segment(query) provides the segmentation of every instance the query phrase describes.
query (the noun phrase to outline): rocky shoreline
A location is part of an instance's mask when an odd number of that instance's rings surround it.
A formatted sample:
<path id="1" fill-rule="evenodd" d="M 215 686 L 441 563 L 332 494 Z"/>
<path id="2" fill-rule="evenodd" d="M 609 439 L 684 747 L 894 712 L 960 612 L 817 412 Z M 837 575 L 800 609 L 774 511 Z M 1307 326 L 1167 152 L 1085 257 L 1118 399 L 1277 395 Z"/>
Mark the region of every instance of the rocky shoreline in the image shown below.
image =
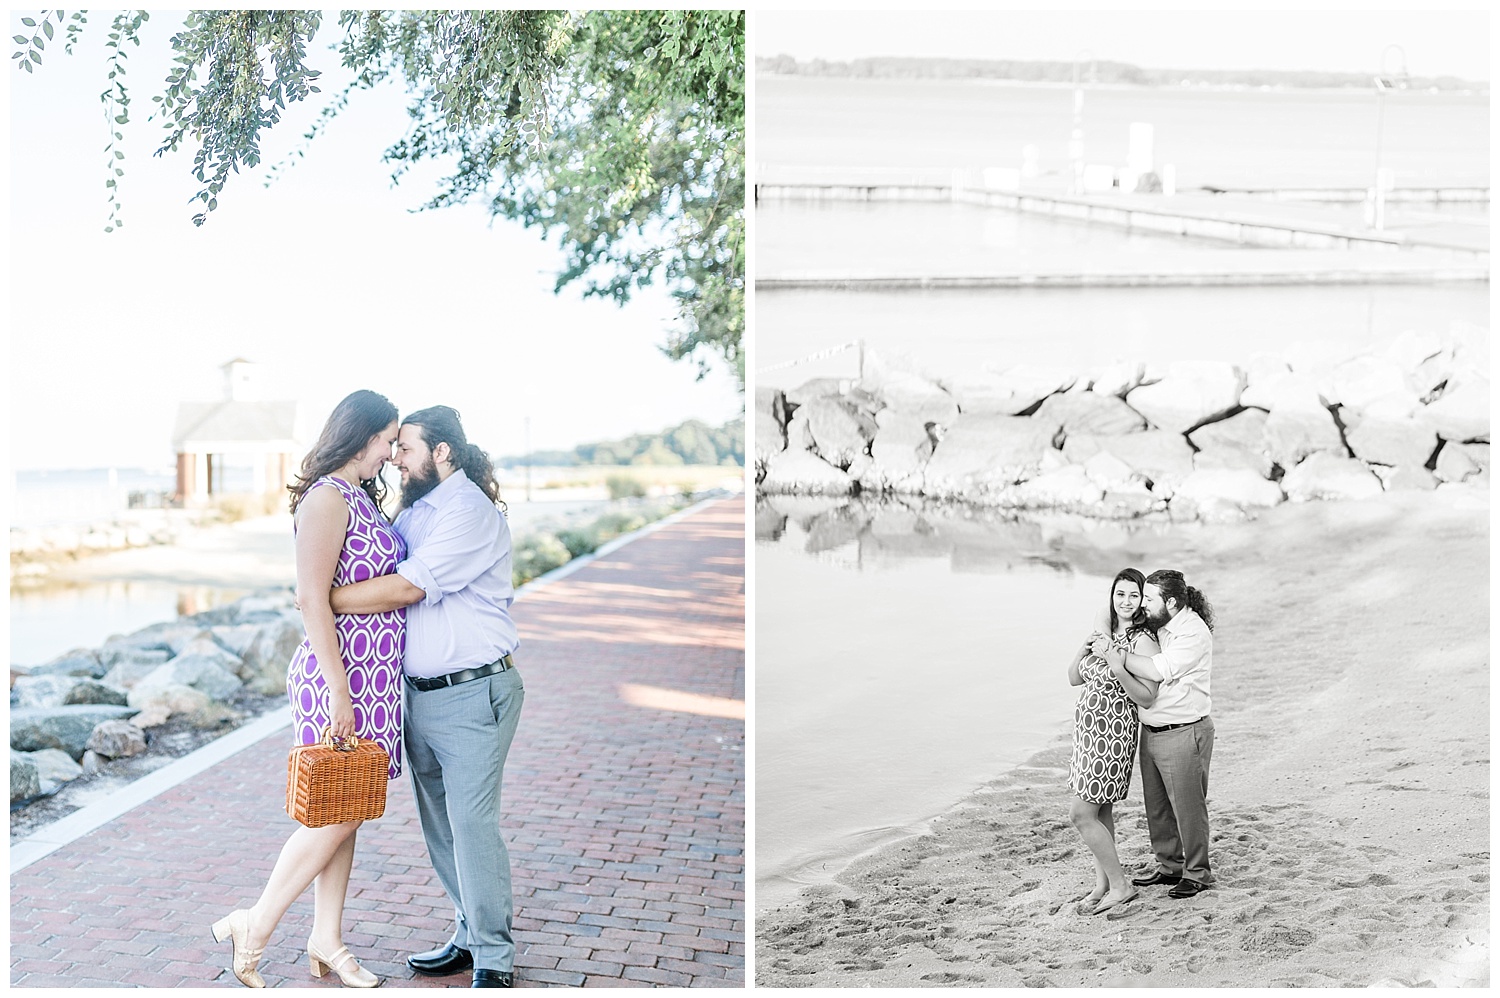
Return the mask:
<path id="1" fill-rule="evenodd" d="M 127 769 L 149 772 L 150 763 L 124 762 L 146 756 L 178 756 L 284 701 L 287 664 L 304 634 L 290 588 L 267 589 L 220 607 L 112 637 L 97 648 L 74 649 L 42 665 L 12 665 L 10 725 L 12 832 L 16 833 L 18 808 L 31 811 L 66 784 L 97 775 L 119 777 Z"/>
<path id="2" fill-rule="evenodd" d="M 1456 338 L 1408 331 L 1381 350 L 1333 362 L 1259 354 L 1243 366 L 1227 362 L 1120 363 L 1079 371 L 1025 364 L 940 379 L 893 368 L 870 356 L 861 380 L 815 379 L 791 391 L 757 388 L 755 478 L 761 494 L 821 495 L 886 494 L 920 496 L 1016 510 L 1057 510 L 1113 519 L 1165 513 L 1174 519 L 1241 520 L 1282 502 L 1366 498 L 1388 491 L 1431 490 L 1450 483 L 1487 482 L 1489 471 L 1488 358 Z"/>

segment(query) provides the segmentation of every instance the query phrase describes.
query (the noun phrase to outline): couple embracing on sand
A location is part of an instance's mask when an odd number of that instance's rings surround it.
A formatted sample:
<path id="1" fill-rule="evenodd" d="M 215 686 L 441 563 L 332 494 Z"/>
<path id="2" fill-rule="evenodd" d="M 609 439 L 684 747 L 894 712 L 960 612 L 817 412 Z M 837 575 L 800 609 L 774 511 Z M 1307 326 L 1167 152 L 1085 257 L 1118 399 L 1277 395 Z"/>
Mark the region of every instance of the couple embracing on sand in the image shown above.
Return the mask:
<path id="1" fill-rule="evenodd" d="M 472 987 L 513 986 L 512 887 L 508 853 L 499 829 L 501 780 L 525 694 L 511 656 L 520 641 L 508 610 L 513 600 L 510 536 L 489 457 L 466 439 L 457 411 L 443 405 L 422 409 L 398 422 L 396 406 L 374 391 L 350 394 L 334 409 L 290 489 L 295 534 L 298 602 L 308 635 L 289 664 L 287 682 L 297 744 L 314 744 L 327 733 L 376 741 L 389 754 L 389 779 L 399 775 L 405 751 L 424 838 L 435 871 L 456 909 L 456 926 L 449 943 L 431 952 L 406 957 L 414 972 L 440 977 L 473 968 Z M 232 972 L 247 987 L 266 986 L 256 967 L 279 920 L 310 884 L 315 884 L 314 924 L 306 949 L 312 975 L 320 977 L 331 968 L 347 987 L 376 987 L 381 980 L 361 966 L 342 941 L 342 920 L 359 820 L 293 831 L 255 905 L 232 912 L 211 927 L 216 940 L 232 942 Z M 381 469 L 390 461 L 401 471 L 400 513 L 390 522 L 382 509 Z"/>
<path id="2" fill-rule="evenodd" d="M 1076 906 L 1079 914 L 1094 915 L 1115 909 L 1139 897 L 1138 886 L 1170 885 L 1169 898 L 1190 898 L 1214 884 L 1209 861 L 1209 831 L 1206 797 L 1215 730 L 1210 715 L 1213 610 L 1200 591 L 1187 585 L 1181 572 L 1163 569 L 1146 576 L 1132 567 L 1120 570 L 1111 584 L 1108 608 L 1069 666 L 1070 684 L 1084 687 L 1077 704 L 1068 784 L 1075 796 L 1069 817 L 1093 855 L 1096 877 L 1094 889 Z M 1113 805 L 1127 796 L 1137 746 L 1150 837 L 1157 869 L 1127 880 L 1116 851 Z"/>

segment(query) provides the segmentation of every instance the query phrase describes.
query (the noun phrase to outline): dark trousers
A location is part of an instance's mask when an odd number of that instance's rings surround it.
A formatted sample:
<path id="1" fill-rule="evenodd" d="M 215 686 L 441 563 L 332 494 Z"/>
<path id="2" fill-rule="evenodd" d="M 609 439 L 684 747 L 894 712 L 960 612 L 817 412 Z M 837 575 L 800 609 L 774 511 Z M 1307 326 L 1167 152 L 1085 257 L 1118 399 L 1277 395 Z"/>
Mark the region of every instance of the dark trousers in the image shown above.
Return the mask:
<path id="1" fill-rule="evenodd" d="M 1142 729 L 1139 753 L 1140 769 L 1150 837 L 1158 865 L 1163 872 L 1205 884 L 1214 883 L 1209 860 L 1209 825 L 1206 802 L 1215 729 L 1211 718 L 1205 717 L 1194 724 L 1157 733 Z"/>

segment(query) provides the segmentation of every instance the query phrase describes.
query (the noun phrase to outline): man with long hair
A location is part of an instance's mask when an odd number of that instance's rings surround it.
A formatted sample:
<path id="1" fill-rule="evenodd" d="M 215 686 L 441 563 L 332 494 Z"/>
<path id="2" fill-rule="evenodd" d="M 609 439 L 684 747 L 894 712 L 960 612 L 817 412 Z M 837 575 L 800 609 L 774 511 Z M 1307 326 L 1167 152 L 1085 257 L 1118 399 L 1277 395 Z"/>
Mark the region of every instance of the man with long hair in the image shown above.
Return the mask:
<path id="1" fill-rule="evenodd" d="M 524 700 L 524 688 L 511 656 L 520 642 L 509 611 L 513 596 L 510 536 L 490 461 L 482 449 L 468 442 L 455 409 L 437 405 L 408 415 L 399 429 L 395 462 L 402 474 L 401 509 L 393 525 L 407 542 L 408 554 L 394 574 L 333 590 L 333 606 L 337 613 L 368 613 L 374 607 L 408 606 L 405 657 L 405 746 L 423 833 L 435 871 L 456 908 L 456 928 L 449 942 L 435 951 L 408 956 L 407 963 L 417 973 L 442 976 L 473 968 L 473 987 L 512 987 L 515 947 L 512 935 L 513 905 L 509 856 L 499 828 L 502 773 Z"/>
<path id="2" fill-rule="evenodd" d="M 1209 860 L 1209 826 L 1206 799 L 1215 732 L 1211 716 L 1210 679 L 1213 645 L 1213 609 L 1200 591 L 1187 585 L 1181 571 L 1159 570 L 1148 575 L 1142 596 L 1148 625 L 1158 633 L 1161 651 L 1150 657 L 1107 648 L 1103 654 L 1112 667 L 1124 656 L 1124 668 L 1137 677 L 1161 683 L 1154 704 L 1138 711 L 1142 727 L 1139 755 L 1144 802 L 1158 869 L 1132 880 L 1136 886 L 1171 885 L 1170 898 L 1190 898 L 1215 883 Z"/>

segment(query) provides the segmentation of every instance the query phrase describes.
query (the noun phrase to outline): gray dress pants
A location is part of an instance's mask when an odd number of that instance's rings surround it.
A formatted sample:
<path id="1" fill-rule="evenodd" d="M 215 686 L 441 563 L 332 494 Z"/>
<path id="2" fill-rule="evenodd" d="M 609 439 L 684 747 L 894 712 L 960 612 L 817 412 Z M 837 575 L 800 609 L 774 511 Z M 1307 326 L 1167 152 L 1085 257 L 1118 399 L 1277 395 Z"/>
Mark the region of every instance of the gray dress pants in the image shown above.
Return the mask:
<path id="1" fill-rule="evenodd" d="M 1206 803 L 1210 766 L 1215 734 L 1212 719 L 1205 717 L 1193 724 L 1156 734 L 1143 727 L 1139 750 L 1141 780 L 1150 838 L 1160 870 L 1206 885 L 1215 883 L 1209 860 L 1209 824 Z"/>
<path id="2" fill-rule="evenodd" d="M 516 730 L 525 692 L 518 672 L 514 669 L 438 690 L 421 691 L 404 682 L 405 751 L 424 837 L 435 872 L 456 908 L 455 944 L 472 952 L 476 969 L 512 971 L 515 949 L 512 933 L 513 902 L 509 857 L 500 829 L 502 779 L 505 761 Z"/>

